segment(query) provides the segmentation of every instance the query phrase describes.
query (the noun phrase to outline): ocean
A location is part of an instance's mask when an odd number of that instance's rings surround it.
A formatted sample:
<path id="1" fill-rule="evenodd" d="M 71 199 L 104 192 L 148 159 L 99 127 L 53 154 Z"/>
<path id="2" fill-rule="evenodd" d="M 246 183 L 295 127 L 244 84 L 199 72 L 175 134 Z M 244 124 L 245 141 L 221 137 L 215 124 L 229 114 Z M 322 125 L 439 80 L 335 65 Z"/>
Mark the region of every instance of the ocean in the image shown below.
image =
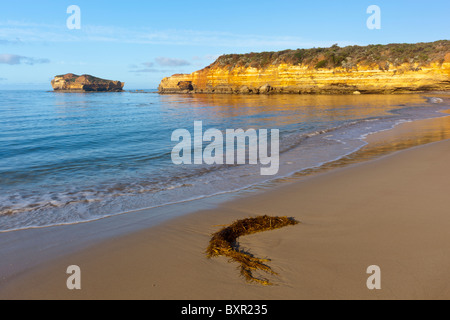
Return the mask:
<path id="1" fill-rule="evenodd" d="M 0 91 L 0 232 L 87 222 L 142 209 L 157 207 L 242 190 L 272 182 L 277 179 L 294 175 L 355 153 L 367 144 L 363 139 L 369 134 L 390 129 L 403 122 L 445 116 L 440 111 L 450 109 L 448 99 L 440 100 L 429 94 L 337 96 L 325 95 L 159 95 L 153 90 L 137 92 L 105 93 L 60 93 L 44 91 Z M 174 130 L 185 129 L 193 133 L 194 121 L 202 121 L 205 130 L 214 128 L 224 132 L 228 129 L 280 129 L 280 168 L 275 176 L 261 176 L 259 165 L 175 165 L 170 156 L 176 143 L 170 139 Z"/>

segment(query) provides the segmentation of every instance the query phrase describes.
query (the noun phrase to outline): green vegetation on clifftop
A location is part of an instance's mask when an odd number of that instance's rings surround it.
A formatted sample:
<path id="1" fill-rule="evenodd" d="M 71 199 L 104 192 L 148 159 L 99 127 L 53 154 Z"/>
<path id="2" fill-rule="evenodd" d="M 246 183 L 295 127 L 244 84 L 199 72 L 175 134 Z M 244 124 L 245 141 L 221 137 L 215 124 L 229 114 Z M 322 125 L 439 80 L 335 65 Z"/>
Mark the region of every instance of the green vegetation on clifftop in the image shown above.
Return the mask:
<path id="1" fill-rule="evenodd" d="M 368 65 L 366 66 L 378 65 L 381 70 L 388 70 L 391 65 L 396 67 L 404 63 L 423 65 L 427 65 L 431 63 L 443 63 L 445 59 L 446 54 L 450 53 L 450 40 L 441 40 L 431 43 L 399 44 L 356 46 L 339 47 L 337 44 L 329 48 L 318 48 L 308 49 L 286 50 L 278 52 L 267 52 L 243 54 L 230 54 L 219 57 L 210 67 L 223 67 L 227 66 L 231 69 L 237 67 L 246 67 L 263 68 L 273 65 L 285 64 L 296 65 L 302 64 L 312 68 L 333 68 L 340 67 L 348 69 L 354 68 L 358 65 Z"/>

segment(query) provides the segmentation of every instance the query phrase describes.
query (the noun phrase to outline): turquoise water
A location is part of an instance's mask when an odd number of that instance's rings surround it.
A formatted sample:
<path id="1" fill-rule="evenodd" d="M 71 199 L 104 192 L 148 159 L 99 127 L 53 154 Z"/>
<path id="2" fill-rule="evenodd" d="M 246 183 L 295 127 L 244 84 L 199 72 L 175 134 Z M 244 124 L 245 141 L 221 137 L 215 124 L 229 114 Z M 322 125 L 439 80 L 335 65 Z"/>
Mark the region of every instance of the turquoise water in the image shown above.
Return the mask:
<path id="1" fill-rule="evenodd" d="M 278 177 L 288 175 L 336 159 L 361 148 L 364 144 L 363 137 L 370 133 L 388 129 L 400 122 L 439 116 L 438 110 L 447 109 L 441 104 L 431 103 L 424 95 L 384 96 L 262 96 L 208 95 L 159 95 L 154 92 L 93 93 L 85 94 L 36 91 L 0 91 L 0 232 L 27 228 L 84 222 L 143 208 L 148 208 L 240 189 Z M 176 143 L 171 141 L 171 133 L 177 129 L 187 129 L 192 132 L 194 121 L 203 121 L 204 129 L 215 128 L 224 131 L 228 129 L 279 129 L 281 134 L 281 161 L 278 176 L 262 177 L 258 165 L 191 165 L 175 166 L 171 160 L 171 152 Z"/>

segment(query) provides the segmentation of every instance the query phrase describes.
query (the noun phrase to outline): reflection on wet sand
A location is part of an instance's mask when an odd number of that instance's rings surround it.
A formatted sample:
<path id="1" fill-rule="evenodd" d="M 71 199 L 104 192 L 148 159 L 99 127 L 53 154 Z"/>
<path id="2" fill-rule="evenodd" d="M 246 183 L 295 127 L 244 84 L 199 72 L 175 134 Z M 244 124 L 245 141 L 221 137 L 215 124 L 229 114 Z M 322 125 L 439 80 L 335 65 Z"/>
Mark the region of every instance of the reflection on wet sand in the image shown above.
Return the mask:
<path id="1" fill-rule="evenodd" d="M 333 169 L 338 168 L 365 161 L 372 160 L 391 153 L 434 142 L 450 139 L 450 116 L 444 117 L 417 121 L 408 123 L 404 123 L 391 130 L 377 133 L 366 138 L 367 145 L 359 150 L 338 160 L 327 163 L 317 168 L 308 169 L 297 173 L 292 177 L 277 180 L 277 182 L 289 181 L 298 178 L 324 172 Z M 450 110 L 446 112 L 450 114 Z"/>

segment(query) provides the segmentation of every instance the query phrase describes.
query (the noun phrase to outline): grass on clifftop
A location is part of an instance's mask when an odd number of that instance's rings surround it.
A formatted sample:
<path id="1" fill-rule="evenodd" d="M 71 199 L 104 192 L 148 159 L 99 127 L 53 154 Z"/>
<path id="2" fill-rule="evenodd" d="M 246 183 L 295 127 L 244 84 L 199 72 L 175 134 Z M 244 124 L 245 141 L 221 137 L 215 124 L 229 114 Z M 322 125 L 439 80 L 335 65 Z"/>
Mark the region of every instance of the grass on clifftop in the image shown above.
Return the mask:
<path id="1" fill-rule="evenodd" d="M 61 75 L 56 75 L 55 78 L 67 78 L 65 79 L 71 82 L 75 82 L 77 78 L 83 77 L 88 81 L 92 83 L 96 83 L 109 82 L 113 80 L 109 80 L 96 77 L 86 74 L 80 75 L 82 76 L 75 74 L 65 74 Z"/>
<path id="2" fill-rule="evenodd" d="M 392 66 L 396 67 L 404 63 L 417 64 L 420 66 L 427 65 L 433 62 L 443 63 L 446 55 L 450 52 L 450 40 L 443 40 L 429 43 L 376 45 L 340 47 L 336 44 L 329 48 L 318 48 L 308 49 L 286 50 L 278 52 L 267 52 L 243 54 L 234 54 L 224 55 L 218 58 L 210 67 L 227 67 L 231 68 L 240 67 L 245 67 L 264 68 L 270 65 L 276 65 L 284 63 L 294 65 L 302 64 L 316 69 L 325 68 L 333 68 L 340 67 L 348 69 L 354 68 L 358 65 L 365 65 L 369 66 L 378 65 L 380 69 L 385 70 Z"/>
<path id="3" fill-rule="evenodd" d="M 256 282 L 265 285 L 272 285 L 268 280 L 256 277 L 253 273 L 254 271 L 261 270 L 271 274 L 277 275 L 266 263 L 271 260 L 257 258 L 247 252 L 241 251 L 237 242 L 237 238 L 247 235 L 282 228 L 291 225 L 295 225 L 300 223 L 292 218 L 282 217 L 259 216 L 261 217 L 251 218 L 236 221 L 231 225 L 214 234 L 206 251 L 208 258 L 221 256 L 225 256 L 229 258 L 231 262 L 236 262 L 240 264 L 240 273 L 248 282 Z"/>

